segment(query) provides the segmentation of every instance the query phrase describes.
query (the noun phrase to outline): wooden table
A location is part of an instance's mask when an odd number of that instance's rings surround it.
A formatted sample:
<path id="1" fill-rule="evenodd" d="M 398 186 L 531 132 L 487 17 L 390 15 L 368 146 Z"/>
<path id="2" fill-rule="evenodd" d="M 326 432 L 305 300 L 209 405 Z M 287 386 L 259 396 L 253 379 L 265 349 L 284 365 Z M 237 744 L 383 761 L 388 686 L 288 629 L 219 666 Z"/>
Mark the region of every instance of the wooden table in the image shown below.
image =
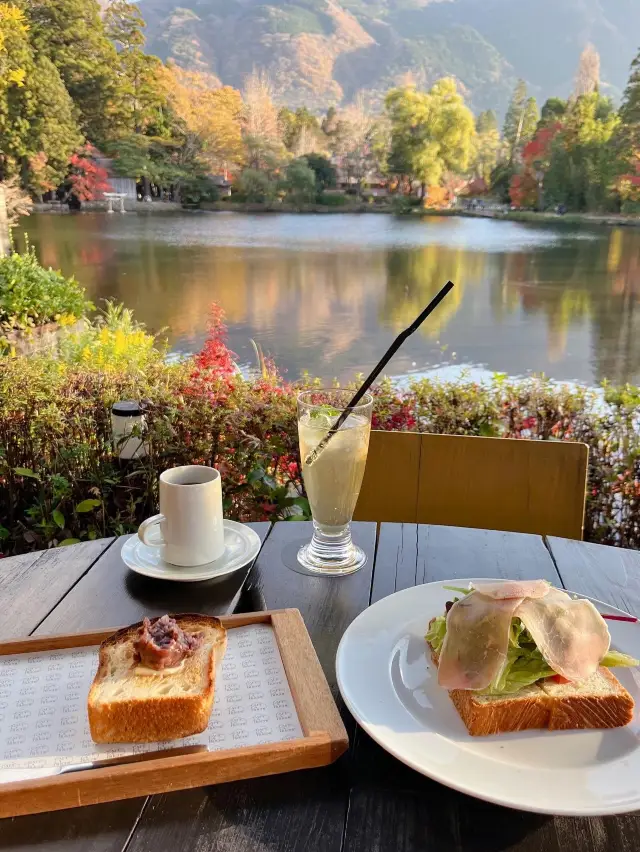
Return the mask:
<path id="1" fill-rule="evenodd" d="M 472 576 L 543 578 L 633 612 L 640 612 L 640 553 L 553 538 L 447 527 L 382 524 L 377 541 L 375 524 L 354 524 L 354 538 L 369 554 L 368 564 L 358 573 L 341 579 L 312 578 L 289 570 L 298 546 L 310 537 L 310 524 L 282 523 L 256 526 L 265 543 L 241 595 L 242 574 L 226 587 L 137 582 L 121 565 L 118 541 L 108 540 L 0 561 L 1 637 L 115 625 L 135 621 L 144 613 L 195 609 L 216 614 L 237 607 L 299 607 L 350 732 L 350 753 L 329 768 L 1 821 L 0 850 L 86 852 L 275 852 L 514 852 L 553 852 L 573 848 L 582 852 L 631 852 L 640 848 L 640 814 L 594 819 L 553 818 L 507 810 L 457 793 L 415 773 L 390 757 L 357 728 L 340 701 L 335 680 L 335 652 L 345 628 L 368 605 L 393 592 L 428 581 Z"/>

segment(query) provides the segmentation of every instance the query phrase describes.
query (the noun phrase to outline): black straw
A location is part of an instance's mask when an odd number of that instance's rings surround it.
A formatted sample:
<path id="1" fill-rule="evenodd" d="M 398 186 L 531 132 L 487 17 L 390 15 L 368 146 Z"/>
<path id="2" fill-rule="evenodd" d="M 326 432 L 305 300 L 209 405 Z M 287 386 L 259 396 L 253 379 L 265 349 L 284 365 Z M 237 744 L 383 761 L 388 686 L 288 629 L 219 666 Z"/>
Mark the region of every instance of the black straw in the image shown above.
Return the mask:
<path id="1" fill-rule="evenodd" d="M 313 464 L 331 439 L 345 421 L 353 409 L 360 401 L 387 364 L 409 336 L 413 334 L 453 288 L 454 284 L 449 280 L 447 283 L 408 328 L 403 331 L 394 341 L 363 383 L 327 434 L 308 455 L 305 460 L 306 465 Z"/>

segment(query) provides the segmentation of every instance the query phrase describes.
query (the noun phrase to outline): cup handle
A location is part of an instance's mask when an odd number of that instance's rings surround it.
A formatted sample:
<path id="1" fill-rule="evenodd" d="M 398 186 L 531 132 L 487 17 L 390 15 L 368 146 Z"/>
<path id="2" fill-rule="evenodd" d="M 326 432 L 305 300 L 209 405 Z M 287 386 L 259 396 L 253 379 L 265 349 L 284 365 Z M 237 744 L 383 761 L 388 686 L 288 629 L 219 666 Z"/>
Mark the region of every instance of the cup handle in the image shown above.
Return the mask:
<path id="1" fill-rule="evenodd" d="M 152 547 L 160 547 L 165 543 L 159 528 L 160 523 L 166 520 L 164 515 L 158 514 L 143 521 L 138 530 L 138 538 L 146 545 Z"/>

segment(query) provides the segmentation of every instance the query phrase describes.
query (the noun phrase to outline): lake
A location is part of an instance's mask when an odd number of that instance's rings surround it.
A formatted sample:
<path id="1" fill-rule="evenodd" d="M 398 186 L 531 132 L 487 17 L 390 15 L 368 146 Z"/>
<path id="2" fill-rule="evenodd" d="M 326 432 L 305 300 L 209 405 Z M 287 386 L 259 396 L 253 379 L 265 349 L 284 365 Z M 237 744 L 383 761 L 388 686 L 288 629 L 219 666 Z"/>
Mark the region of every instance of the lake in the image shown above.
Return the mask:
<path id="1" fill-rule="evenodd" d="M 469 218 L 402 219 L 380 214 L 286 215 L 287 214 L 186 213 L 178 214 L 39 214 L 24 220 L 23 227 L 44 263 L 76 276 L 96 304 L 109 297 L 125 303 L 153 331 L 165 328 L 172 352 L 195 352 L 204 341 L 209 303 L 216 301 L 226 310 L 230 344 L 242 365 L 255 365 L 252 338 L 271 356 L 289 379 L 306 370 L 325 379 L 347 379 L 372 367 L 400 330 L 410 323 L 449 277 L 457 286 L 417 335 L 413 336 L 389 364 L 389 374 L 433 373 L 449 377 L 466 367 L 477 377 L 495 371 L 518 375 L 541 371 L 555 379 L 596 384 L 606 377 L 615 382 L 640 381 L 640 229 L 534 225 Z"/>

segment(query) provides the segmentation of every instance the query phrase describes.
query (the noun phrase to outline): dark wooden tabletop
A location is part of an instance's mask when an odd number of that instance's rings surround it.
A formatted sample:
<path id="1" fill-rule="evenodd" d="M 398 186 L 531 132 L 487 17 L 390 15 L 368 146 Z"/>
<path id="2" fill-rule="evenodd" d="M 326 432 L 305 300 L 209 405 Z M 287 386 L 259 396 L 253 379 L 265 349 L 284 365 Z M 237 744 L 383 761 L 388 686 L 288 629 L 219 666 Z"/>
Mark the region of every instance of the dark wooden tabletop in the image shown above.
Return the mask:
<path id="1" fill-rule="evenodd" d="M 279 523 L 272 527 L 255 525 L 265 544 L 254 566 L 219 583 L 165 584 L 131 575 L 120 562 L 120 540 L 102 540 L 64 549 L 0 560 L 1 638 L 120 625 L 163 611 L 199 610 L 217 615 L 237 609 L 299 607 L 349 731 L 352 747 L 342 759 L 328 768 L 1 821 L 0 850 L 64 850 L 70 852 L 262 852 L 499 852 L 557 852 L 571 847 L 586 852 L 629 851 L 640 849 L 640 813 L 617 817 L 578 819 L 539 816 L 493 806 L 445 788 L 398 763 L 357 728 L 340 700 L 335 677 L 335 653 L 344 630 L 363 609 L 388 594 L 425 582 L 472 576 L 542 578 L 633 612 L 640 612 L 640 553 L 555 538 L 448 527 L 382 524 L 354 524 L 354 537 L 370 556 L 366 566 L 355 575 L 333 579 L 305 576 L 290 569 L 298 547 L 311 536 L 309 523 Z"/>

